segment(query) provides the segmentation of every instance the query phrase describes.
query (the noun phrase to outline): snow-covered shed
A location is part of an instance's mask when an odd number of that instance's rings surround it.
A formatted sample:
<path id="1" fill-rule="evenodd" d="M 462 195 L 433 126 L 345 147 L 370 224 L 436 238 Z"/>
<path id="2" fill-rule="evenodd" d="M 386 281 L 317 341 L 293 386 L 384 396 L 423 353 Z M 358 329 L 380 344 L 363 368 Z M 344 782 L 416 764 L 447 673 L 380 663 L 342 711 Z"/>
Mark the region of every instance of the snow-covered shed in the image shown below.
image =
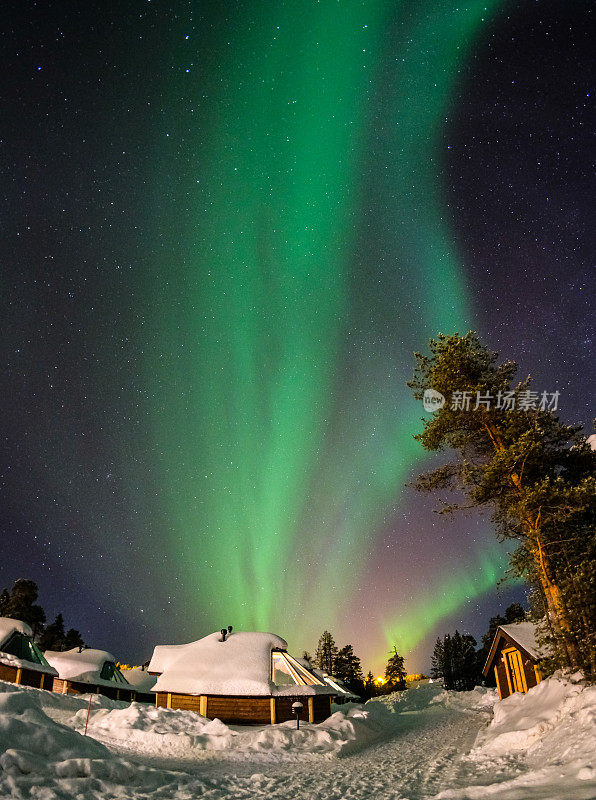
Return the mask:
<path id="1" fill-rule="evenodd" d="M 292 704 L 298 700 L 305 707 L 302 716 L 312 722 L 320 722 L 331 714 L 331 702 L 338 692 L 287 652 L 287 641 L 273 634 L 261 632 L 222 632 L 211 633 L 200 640 L 185 645 L 156 647 L 147 670 L 158 676 L 155 688 L 157 707 L 197 710 L 203 716 L 233 723 L 270 723 L 283 722 L 293 718 Z"/>
<path id="2" fill-rule="evenodd" d="M 492 669 L 495 675 L 499 696 L 502 700 L 515 692 L 525 693 L 542 681 L 538 664 L 540 657 L 539 646 L 537 640 L 535 623 L 530 622 L 520 622 L 498 626 L 483 672 L 485 678 Z"/>
<path id="3" fill-rule="evenodd" d="M 57 674 L 56 670 L 48 663 L 33 640 L 32 630 L 28 624 L 19 620 L 4 617 L 0 617 L 0 680 L 37 688 L 51 688 L 52 681 Z"/>
<path id="4" fill-rule="evenodd" d="M 116 665 L 115 657 L 109 652 L 96 649 L 76 647 L 67 651 L 46 651 L 45 656 L 50 665 L 57 671 L 58 677 L 54 678 L 53 685 L 53 692 L 74 694 L 97 693 L 114 699 L 128 701 L 135 700 L 136 694 L 135 690 L 124 677 Z"/>

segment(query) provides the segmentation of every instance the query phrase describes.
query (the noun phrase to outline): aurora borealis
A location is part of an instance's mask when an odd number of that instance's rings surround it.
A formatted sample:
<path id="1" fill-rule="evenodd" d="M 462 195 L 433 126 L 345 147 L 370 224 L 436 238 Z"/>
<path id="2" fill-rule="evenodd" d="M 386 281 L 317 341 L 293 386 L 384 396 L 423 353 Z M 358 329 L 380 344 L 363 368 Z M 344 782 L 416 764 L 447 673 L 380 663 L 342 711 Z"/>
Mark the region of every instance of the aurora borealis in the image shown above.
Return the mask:
<path id="1" fill-rule="evenodd" d="M 506 561 L 486 519 L 442 520 L 429 512 L 436 504 L 404 487 L 428 461 L 413 438 L 423 413 L 404 384 L 412 372 L 412 353 L 436 333 L 478 327 L 498 347 L 546 382 L 554 372 L 569 391 L 569 415 L 585 411 L 581 375 L 589 361 L 583 347 L 557 354 L 550 331 L 566 232 L 553 233 L 536 266 L 537 231 L 548 229 L 551 210 L 537 201 L 535 218 L 506 217 L 516 202 L 485 189 L 516 180 L 517 164 L 489 163 L 498 150 L 481 139 L 486 113 L 502 104 L 506 120 L 534 94 L 514 95 L 520 62 L 491 61 L 526 26 L 539 42 L 543 20 L 571 14 L 556 3 L 516 11 L 500 2 L 287 2 L 276 3 L 126 3 L 116 18 L 101 7 L 68 15 L 59 3 L 42 12 L 26 2 L 13 21 L 16 75 L 4 98 L 14 110 L 8 137 L 5 247 L 11 275 L 3 309 L 9 323 L 4 355 L 7 397 L 4 531 L 21 545 L 4 583 L 25 573 L 95 641 L 138 661 L 154 643 L 193 639 L 223 625 L 271 630 L 287 638 L 295 650 L 312 649 L 323 628 L 354 644 L 365 665 L 378 669 L 394 641 L 409 654 L 411 670 L 426 668 L 429 644 L 442 625 L 471 627 L 476 636 L 506 598 L 524 596 L 520 587 L 495 595 Z M 583 337 L 585 298 L 575 291 L 588 275 L 581 248 L 565 266 L 576 289 L 570 289 L 575 339 Z M 577 76 L 583 44 L 573 57 L 545 49 L 534 70 Z M 527 315 L 537 324 L 521 338 L 506 322 L 533 293 L 538 269 L 544 291 Z M 490 264 L 501 245 L 522 284 L 512 288 Z M 570 192 L 553 165 L 548 201 L 564 209 Z M 510 149 L 522 154 L 535 118 L 509 129 Z M 568 157 L 560 167 L 581 195 L 585 172 Z M 580 2 L 573 18 L 576 39 L 591 9 Z M 527 269 L 515 243 L 523 233 L 533 252 Z M 581 211 L 568 235 L 584 241 Z M 553 115 L 567 100 L 554 93 Z M 573 82 L 577 107 L 584 88 Z M 487 106 L 491 91 L 505 98 Z"/>

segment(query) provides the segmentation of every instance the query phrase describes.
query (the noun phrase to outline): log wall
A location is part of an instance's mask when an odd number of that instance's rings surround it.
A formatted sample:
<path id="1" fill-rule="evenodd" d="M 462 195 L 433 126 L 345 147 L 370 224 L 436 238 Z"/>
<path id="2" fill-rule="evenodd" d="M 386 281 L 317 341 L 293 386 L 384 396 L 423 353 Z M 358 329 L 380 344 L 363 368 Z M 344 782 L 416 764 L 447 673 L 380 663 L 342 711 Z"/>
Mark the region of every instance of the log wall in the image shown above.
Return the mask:
<path id="1" fill-rule="evenodd" d="M 35 688 L 51 688 L 52 676 L 40 671 L 28 669 L 24 667 L 20 668 L 10 665 L 0 664 L 0 680 L 1 680 Z"/>
<path id="2" fill-rule="evenodd" d="M 52 691 L 59 693 L 63 693 L 79 695 L 80 694 L 97 693 L 112 699 L 116 699 L 127 702 L 131 702 L 135 699 L 136 693 L 133 689 L 129 688 L 108 687 L 94 684 L 65 680 L 54 678 L 52 687 Z"/>
<path id="3" fill-rule="evenodd" d="M 203 696 L 175 693 L 157 692 L 155 701 L 156 707 L 163 708 L 193 710 L 211 719 L 217 718 L 226 723 L 233 724 L 263 724 L 278 723 L 296 719 L 291 706 L 296 701 L 302 702 L 304 707 L 300 719 L 306 721 L 321 722 L 330 715 L 332 697 L 328 695 L 302 696 L 294 697 L 283 696 L 279 697 L 245 697 Z"/>

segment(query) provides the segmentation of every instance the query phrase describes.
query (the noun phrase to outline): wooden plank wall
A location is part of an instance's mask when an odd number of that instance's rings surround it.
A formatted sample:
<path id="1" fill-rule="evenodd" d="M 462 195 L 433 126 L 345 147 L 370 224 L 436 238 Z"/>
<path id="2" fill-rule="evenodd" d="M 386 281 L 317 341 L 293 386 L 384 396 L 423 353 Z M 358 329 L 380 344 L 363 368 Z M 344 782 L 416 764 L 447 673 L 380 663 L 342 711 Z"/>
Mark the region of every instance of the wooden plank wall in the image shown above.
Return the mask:
<path id="1" fill-rule="evenodd" d="M 329 695 L 315 695 L 313 699 L 314 705 L 314 723 L 322 722 L 330 716 L 331 712 L 331 703 L 332 697 Z"/>
<path id="2" fill-rule="evenodd" d="M 298 700 L 303 703 L 304 709 L 300 719 L 307 722 L 309 717 L 308 706 L 309 696 L 293 697 L 231 697 L 209 696 L 205 698 L 207 708 L 203 710 L 205 716 L 212 719 L 217 718 L 226 723 L 253 724 L 271 724 L 271 700 L 275 702 L 275 723 L 296 719 L 292 709 L 292 703 Z M 201 713 L 201 696 L 171 693 L 156 692 L 156 706 L 162 708 L 183 709 L 192 710 Z M 319 695 L 312 697 L 315 722 L 321 722 L 331 714 L 331 695 Z"/>
<path id="3" fill-rule="evenodd" d="M 193 710 L 200 713 L 200 696 L 194 695 L 186 695 L 171 693 L 171 708 L 176 709 L 184 709 Z"/>
<path id="4" fill-rule="evenodd" d="M 531 660 L 521 651 L 520 651 L 526 682 L 528 690 L 539 684 L 536 676 L 535 663 Z"/>
<path id="5" fill-rule="evenodd" d="M 37 688 L 41 688 L 42 678 L 44 673 L 34 670 L 22 669 L 21 674 L 21 679 L 20 681 L 21 685 Z M 51 680 L 50 677 L 48 680 L 48 687 Z"/>
<path id="6" fill-rule="evenodd" d="M 295 718 L 291 707 L 293 702 L 295 702 L 297 698 L 283 697 L 275 697 L 276 723 L 284 722 Z M 304 698 L 299 701 L 303 703 L 304 708 L 301 714 L 301 720 L 308 720 L 308 698 Z"/>
<path id="7" fill-rule="evenodd" d="M 0 664 L 0 680 L 14 683 L 16 681 L 17 671 L 16 667 L 3 664 Z"/>
<path id="8" fill-rule="evenodd" d="M 509 696 L 510 692 L 507 679 L 506 669 L 504 663 L 500 660 L 496 662 L 497 678 L 500 699 L 503 699 Z"/>
<path id="9" fill-rule="evenodd" d="M 303 710 L 301 713 L 301 720 L 305 721 L 309 721 L 309 702 L 312 701 L 313 707 L 313 722 L 318 723 L 328 718 L 331 713 L 331 696 L 327 695 L 317 695 L 313 696 L 305 696 L 293 697 L 279 696 L 275 698 L 276 708 L 276 723 L 287 721 L 296 718 L 292 710 L 292 704 L 297 701 L 303 703 Z"/>
<path id="10" fill-rule="evenodd" d="M 268 724 L 271 720 L 271 712 L 270 699 L 266 697 L 218 697 L 208 696 L 207 701 L 207 711 L 206 716 L 212 719 L 217 718 L 225 722 L 236 723 L 244 723 L 249 722 L 257 724 Z"/>
<path id="11" fill-rule="evenodd" d="M 19 668 L 10 665 L 0 664 L 0 680 L 14 683 L 35 688 L 40 688 L 42 683 L 42 679 L 44 679 L 44 686 L 50 689 L 52 677 L 42 672 L 25 668 Z"/>

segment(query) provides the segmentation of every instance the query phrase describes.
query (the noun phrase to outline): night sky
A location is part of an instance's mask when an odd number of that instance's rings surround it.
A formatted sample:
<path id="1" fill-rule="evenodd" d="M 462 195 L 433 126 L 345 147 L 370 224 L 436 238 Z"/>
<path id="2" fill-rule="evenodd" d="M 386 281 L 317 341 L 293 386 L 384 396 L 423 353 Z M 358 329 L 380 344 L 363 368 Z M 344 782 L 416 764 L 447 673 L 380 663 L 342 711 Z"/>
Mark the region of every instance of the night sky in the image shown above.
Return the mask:
<path id="1" fill-rule="evenodd" d="M 487 518 L 475 515 L 446 518 L 433 513 L 441 498 L 417 496 L 406 484 L 434 463 L 413 439 L 425 413 L 404 384 L 413 370 L 413 356 L 434 334 L 476 329 L 491 348 L 520 363 L 520 377 L 532 372 L 536 390 L 560 391 L 559 416 L 592 432 L 594 376 L 594 43 L 594 3 L 415 0 L 403 2 L 328 0 L 85 3 L 20 1 L 6 8 L 1 21 L 0 120 L 2 306 L 1 587 L 22 576 L 35 579 L 50 619 L 59 609 L 90 645 L 108 648 L 121 660 L 138 663 L 150 657 L 154 644 L 187 642 L 221 627 L 269 630 L 285 637 L 298 655 L 328 627 L 340 646 L 350 641 L 368 669 L 380 670 L 394 642 L 412 672 L 427 668 L 434 638 L 455 628 L 481 636 L 491 616 L 526 596 L 523 584 L 496 585 L 505 576 L 506 556 Z"/>

